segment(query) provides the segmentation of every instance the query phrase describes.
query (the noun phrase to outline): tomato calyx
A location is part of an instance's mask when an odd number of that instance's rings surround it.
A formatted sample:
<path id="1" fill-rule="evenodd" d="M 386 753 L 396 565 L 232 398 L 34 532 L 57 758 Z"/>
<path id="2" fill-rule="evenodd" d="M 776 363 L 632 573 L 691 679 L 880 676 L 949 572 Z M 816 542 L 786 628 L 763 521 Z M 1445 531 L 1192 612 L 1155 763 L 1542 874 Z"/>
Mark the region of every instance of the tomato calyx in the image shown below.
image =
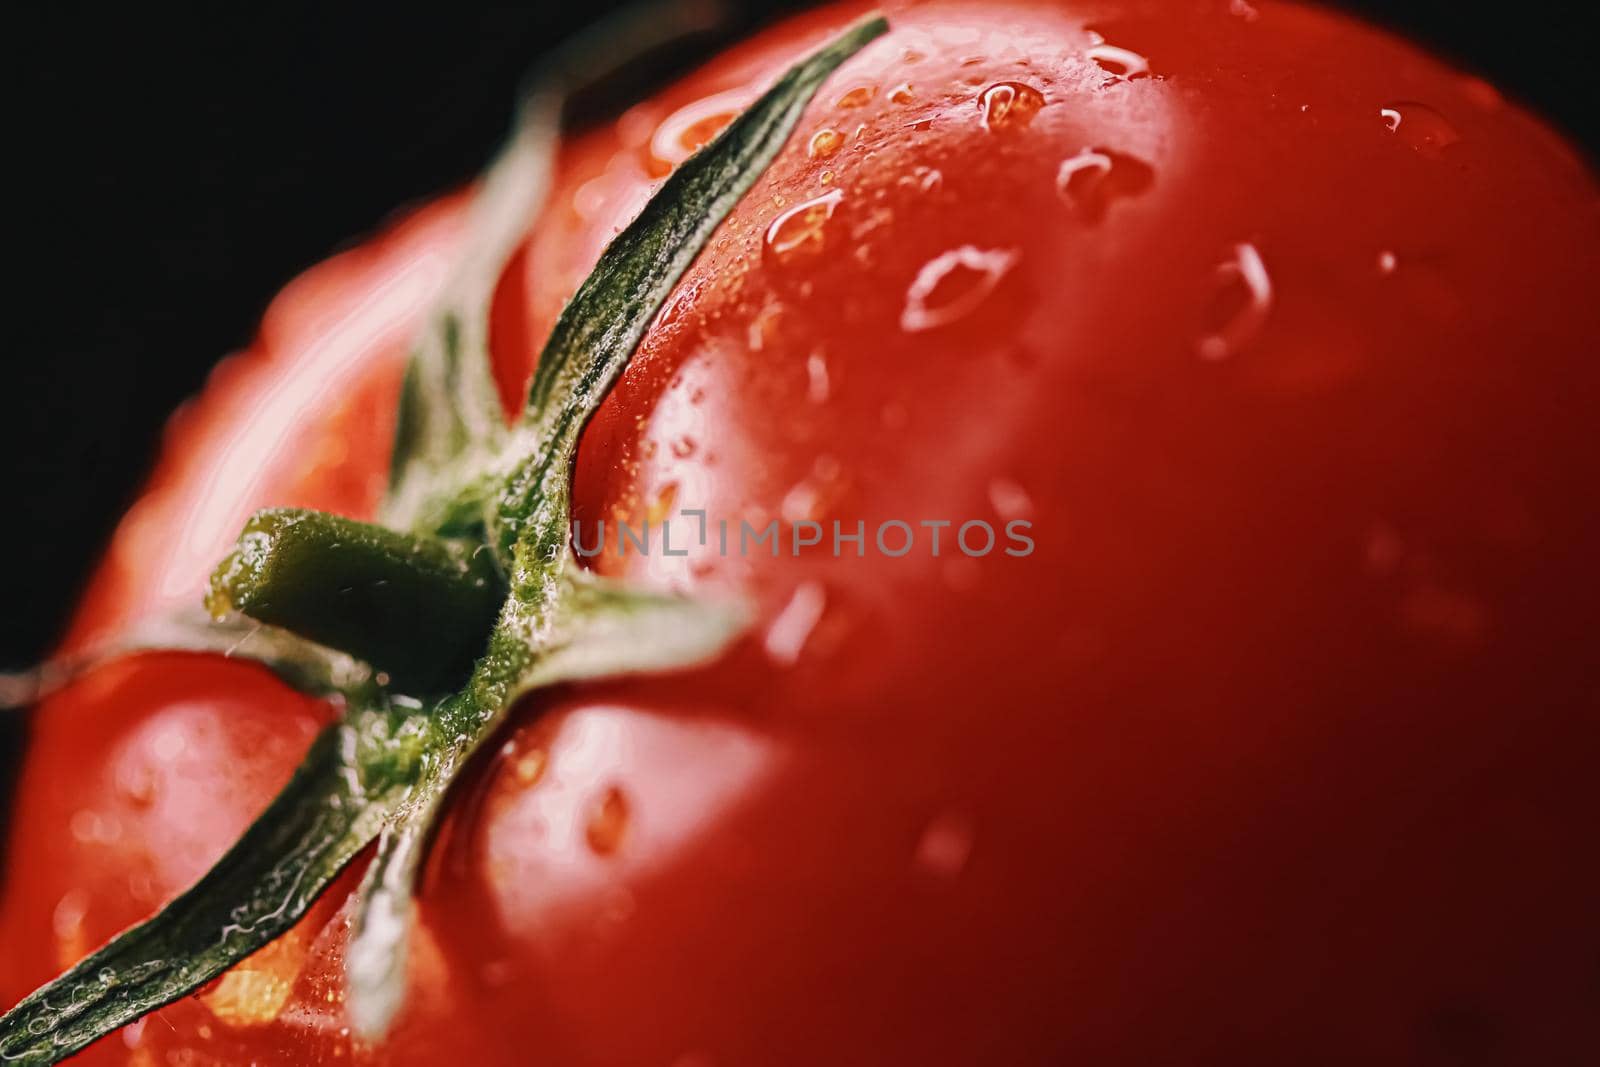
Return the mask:
<path id="1" fill-rule="evenodd" d="M 208 605 L 223 621 L 175 643 L 182 648 L 215 649 L 215 635 L 265 623 L 279 674 L 343 705 L 343 715 L 319 737 L 289 785 L 209 873 L 152 919 L 126 932 L 9 1011 L 0 1022 L 0 1061 L 30 1064 L 56 1063 L 109 1032 L 191 992 L 290 928 L 344 867 L 375 839 L 379 846 L 357 894 L 346 968 L 350 1021 L 365 1039 L 381 1038 L 402 1003 L 414 885 L 432 828 L 459 773 L 526 692 L 558 682 L 685 667 L 715 657 L 744 629 L 743 609 L 622 585 L 579 568 L 569 538 L 571 478 L 579 437 L 675 286 L 723 220 L 775 158 L 823 81 L 845 60 L 888 29 L 884 19 L 868 18 L 796 65 L 709 145 L 681 165 L 609 248 L 563 312 L 539 358 L 523 415 L 506 427 L 487 361 L 487 316 L 492 286 L 538 206 L 554 136 L 554 107 L 536 92 L 514 136 L 481 185 L 469 249 L 408 369 L 383 526 L 305 511 L 258 512 L 213 578 Z"/>

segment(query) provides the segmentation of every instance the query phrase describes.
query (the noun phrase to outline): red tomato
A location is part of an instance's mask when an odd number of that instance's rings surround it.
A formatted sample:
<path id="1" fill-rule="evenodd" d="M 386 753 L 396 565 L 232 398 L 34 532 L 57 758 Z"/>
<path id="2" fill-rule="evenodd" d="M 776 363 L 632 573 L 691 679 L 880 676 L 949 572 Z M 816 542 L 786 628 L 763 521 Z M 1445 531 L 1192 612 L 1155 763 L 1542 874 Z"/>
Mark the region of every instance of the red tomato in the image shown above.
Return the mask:
<path id="1" fill-rule="evenodd" d="M 421 897 L 411 999 L 387 1045 L 364 1049 L 349 1038 L 338 993 L 348 876 L 295 931 L 203 991 L 96 1045 L 85 1060 L 110 1062 L 638 1065 L 1575 1062 L 1595 1059 L 1600 873 L 1592 838 L 1597 709 L 1592 656 L 1600 462 L 1590 420 L 1600 398 L 1600 189 L 1566 144 L 1487 86 L 1360 22 L 1296 4 L 1002 2 L 894 8 L 894 29 L 831 79 L 785 151 L 700 257 L 583 438 L 574 492 L 577 519 L 640 520 L 694 507 L 730 519 L 866 523 L 868 555 L 601 554 L 597 570 L 709 594 L 738 589 L 762 606 L 753 634 L 716 665 L 679 676 L 565 688 L 526 700 L 501 747 L 456 794 Z M 100 670 L 39 708 L 9 844 L 0 988 L 9 1003 L 181 889 L 227 846 L 288 776 L 323 710 L 248 664 L 151 655 Z M 151 488 L 124 523 L 71 640 L 191 598 L 252 507 L 293 503 L 370 516 L 381 490 L 402 346 L 451 257 L 461 206 L 450 199 L 296 281 L 274 305 L 253 352 L 230 362 L 179 421 Z M 564 299 L 665 173 L 791 61 L 860 11 L 829 7 L 774 29 L 563 151 L 554 196 L 495 299 L 496 374 L 514 396 Z M 1031 520 L 1032 555 L 961 554 L 956 525 Z M 882 521 L 952 520 L 941 547 L 888 560 L 870 541 Z"/>

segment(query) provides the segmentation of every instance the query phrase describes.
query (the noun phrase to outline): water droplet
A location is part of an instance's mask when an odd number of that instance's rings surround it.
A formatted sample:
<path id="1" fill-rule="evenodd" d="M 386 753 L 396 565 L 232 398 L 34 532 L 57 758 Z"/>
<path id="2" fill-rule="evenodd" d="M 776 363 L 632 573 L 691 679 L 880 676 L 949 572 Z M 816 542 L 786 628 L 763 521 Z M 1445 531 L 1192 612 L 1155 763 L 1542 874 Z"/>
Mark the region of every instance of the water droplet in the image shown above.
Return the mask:
<path id="1" fill-rule="evenodd" d="M 903 105 L 912 102 L 915 98 L 913 86 L 909 82 L 899 84 L 889 91 L 888 97 L 891 102 Z"/>
<path id="2" fill-rule="evenodd" d="M 1384 250 L 1379 253 L 1377 259 L 1377 265 L 1380 273 L 1386 275 L 1391 274 L 1396 270 L 1398 263 L 1397 257 L 1392 251 Z"/>
<path id="3" fill-rule="evenodd" d="M 1397 102 L 1380 109 L 1379 113 L 1387 129 L 1398 136 L 1414 150 L 1429 158 L 1437 158 L 1446 148 L 1460 141 L 1460 135 L 1445 117 L 1429 106 L 1415 102 Z"/>
<path id="4" fill-rule="evenodd" d="M 259 970 L 240 968 L 226 973 L 214 988 L 200 998 L 220 1021 L 233 1026 L 249 1026 L 265 1024 L 276 1019 L 292 989 L 289 983 L 270 973 Z"/>
<path id="5" fill-rule="evenodd" d="M 116 773 L 116 783 L 119 794 L 131 805 L 138 808 L 149 807 L 154 801 L 157 790 L 157 781 L 153 770 L 142 761 L 129 761 L 120 766 Z"/>
<path id="6" fill-rule="evenodd" d="M 779 666 L 790 667 L 797 662 L 811 634 L 820 620 L 826 605 L 826 594 L 822 585 L 814 581 L 805 581 L 798 586 L 785 606 L 769 626 L 765 635 L 764 648 L 769 658 Z"/>
<path id="7" fill-rule="evenodd" d="M 89 905 L 89 896 L 85 891 L 74 888 L 61 897 L 52 913 L 52 931 L 62 944 L 63 951 L 70 946 L 81 946 L 84 936 L 84 925 Z"/>
<path id="8" fill-rule="evenodd" d="M 944 812 L 932 819 L 921 833 L 915 852 L 915 861 L 922 870 L 939 877 L 950 878 L 959 875 L 964 869 L 970 857 L 975 834 L 973 822 L 970 816 L 956 812 Z"/>
<path id="9" fill-rule="evenodd" d="M 69 828 L 72 835 L 79 843 L 91 844 L 98 843 L 107 837 L 106 822 L 98 812 L 86 809 L 74 813 L 69 822 Z"/>
<path id="10" fill-rule="evenodd" d="M 942 254 L 922 267 L 907 293 L 907 302 L 901 317 L 901 328 L 907 332 L 919 332 L 953 323 L 974 311 L 993 291 L 1018 260 L 1018 253 L 1011 250 L 982 250 L 970 245 L 965 245 Z"/>
<path id="11" fill-rule="evenodd" d="M 130 1050 L 139 1050 L 142 1042 L 144 1030 L 148 1020 L 147 1016 L 122 1028 L 122 1039 L 126 1048 Z M 147 1054 L 141 1057 L 137 1054 L 129 1059 L 129 1067 L 146 1067 L 154 1062 Z"/>
<path id="12" fill-rule="evenodd" d="M 611 855 L 619 848 L 627 831 L 630 815 L 629 804 L 625 795 L 617 786 L 611 786 L 603 794 L 593 810 L 585 829 L 586 839 L 591 849 L 599 855 Z"/>
<path id="13" fill-rule="evenodd" d="M 1100 148 L 1084 148 L 1078 154 L 1063 161 L 1057 173 L 1056 184 L 1058 195 L 1081 217 L 1089 221 L 1097 221 L 1103 218 L 1111 202 L 1116 199 L 1140 194 L 1152 184 L 1154 173 L 1149 165 L 1133 157 Z"/>
<path id="14" fill-rule="evenodd" d="M 822 512 L 822 494 L 817 485 L 808 478 L 794 485 L 785 495 L 780 504 L 780 513 L 785 522 L 793 524 L 801 521 L 818 519 Z"/>
<path id="15" fill-rule="evenodd" d="M 180 728 L 173 726 L 162 731 L 151 743 L 151 749 L 156 758 L 164 762 L 173 761 L 183 754 L 187 747 L 187 742 L 183 732 Z"/>
<path id="16" fill-rule="evenodd" d="M 575 190 L 571 202 L 573 210 L 585 221 L 594 221 L 604 208 L 609 197 L 609 183 L 606 176 L 591 179 L 581 185 Z"/>
<path id="17" fill-rule="evenodd" d="M 780 265 L 819 255 L 823 249 L 825 226 L 834 213 L 843 196 L 842 190 L 833 190 L 823 195 L 799 204 L 779 215 L 770 225 L 765 236 L 765 249 Z"/>
<path id="18" fill-rule="evenodd" d="M 1071 189 L 1074 183 L 1082 185 L 1109 174 L 1112 168 L 1110 156 L 1086 147 L 1076 155 L 1063 161 L 1059 169 L 1057 179 L 1058 191 L 1070 199 L 1076 199 L 1076 195 L 1071 195 Z"/>
<path id="19" fill-rule="evenodd" d="M 752 352 L 760 352 L 777 339 L 783 316 L 782 307 L 774 303 L 765 307 L 751 322 L 747 330 L 747 343 Z"/>
<path id="20" fill-rule="evenodd" d="M 819 351 L 808 355 L 806 367 L 808 383 L 807 394 L 810 401 L 815 404 L 826 403 L 830 394 L 830 378 L 825 358 Z"/>
<path id="21" fill-rule="evenodd" d="M 1125 81 L 1151 74 L 1149 60 L 1137 52 L 1109 44 L 1097 33 L 1091 33 L 1091 46 L 1085 54 L 1106 73 Z"/>
<path id="22" fill-rule="evenodd" d="M 837 104 L 838 108 L 851 109 L 863 107 L 871 101 L 876 94 L 876 88 L 872 86 L 858 86 L 848 91 L 839 98 Z"/>
<path id="23" fill-rule="evenodd" d="M 1223 287 L 1218 299 L 1221 312 L 1217 317 L 1223 322 L 1220 328 L 1202 339 L 1198 346 L 1199 355 L 1205 360 L 1218 361 L 1232 355 L 1256 335 L 1265 323 L 1272 301 L 1271 282 L 1262 259 L 1253 244 L 1243 243 L 1234 247 L 1234 258 L 1220 265 L 1216 273 Z"/>
<path id="24" fill-rule="evenodd" d="M 676 482 L 668 482 L 658 491 L 647 510 L 646 517 L 649 524 L 657 526 L 669 519 L 675 514 L 674 508 L 678 491 L 678 486 Z"/>
<path id="25" fill-rule="evenodd" d="M 673 440 L 670 447 L 673 456 L 680 459 L 687 459 L 693 456 L 697 449 L 697 442 L 692 436 L 684 435 Z"/>
<path id="26" fill-rule="evenodd" d="M 1033 503 L 1024 489 L 1017 483 L 1007 478 L 998 477 L 990 481 L 988 488 L 989 499 L 997 514 L 1004 520 L 1027 519 L 1033 513 Z"/>
<path id="27" fill-rule="evenodd" d="M 835 154 L 844 143 L 844 136 L 838 131 L 829 127 L 824 127 L 816 132 L 809 142 L 808 153 L 811 158 L 828 158 Z"/>
<path id="28" fill-rule="evenodd" d="M 689 104 L 667 117 L 656 130 L 651 139 L 647 170 L 654 177 L 662 177 L 710 141 L 737 117 L 749 103 L 749 94 L 741 89 L 717 94 Z"/>
<path id="29" fill-rule="evenodd" d="M 780 514 L 784 521 L 792 524 L 808 520 L 816 521 L 824 517 L 831 499 L 837 495 L 839 488 L 836 484 L 841 472 L 841 467 L 837 460 L 826 454 L 821 454 L 814 461 L 811 474 L 791 488 L 780 503 Z"/>
<path id="30" fill-rule="evenodd" d="M 535 785 L 543 776 L 547 763 L 546 755 L 542 749 L 534 748 L 518 757 L 511 765 L 513 775 L 517 783 L 525 788 Z"/>
<path id="31" fill-rule="evenodd" d="M 218 1021 L 233 1027 L 261 1026 L 274 1021 L 282 1012 L 305 963 L 306 949 L 300 937 L 292 932 L 284 937 L 269 943 L 222 977 L 198 997 Z"/>
<path id="32" fill-rule="evenodd" d="M 487 987 L 494 989 L 503 988 L 512 982 L 517 972 L 516 965 L 510 960 L 490 960 L 479 969 L 479 976 Z"/>
<path id="33" fill-rule="evenodd" d="M 1046 102 L 1042 94 L 1032 87 L 1020 82 L 1002 82 L 991 85 L 980 94 L 978 105 L 980 110 L 984 127 L 991 131 L 1008 127 L 1022 127 L 1028 125 Z"/>
<path id="34" fill-rule="evenodd" d="M 133 900 L 142 904 L 156 902 L 155 884 L 147 872 L 137 871 L 130 874 L 127 880 L 128 893 Z"/>

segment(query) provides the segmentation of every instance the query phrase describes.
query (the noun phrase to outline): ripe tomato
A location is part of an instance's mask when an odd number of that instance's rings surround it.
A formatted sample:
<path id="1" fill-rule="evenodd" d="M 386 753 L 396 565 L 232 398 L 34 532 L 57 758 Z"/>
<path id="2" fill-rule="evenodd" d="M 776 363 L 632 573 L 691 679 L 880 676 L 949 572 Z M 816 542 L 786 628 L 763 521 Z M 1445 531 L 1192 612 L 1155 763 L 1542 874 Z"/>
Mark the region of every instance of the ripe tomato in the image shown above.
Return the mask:
<path id="1" fill-rule="evenodd" d="M 1600 870 L 1591 836 L 1596 697 L 1591 662 L 1600 467 L 1588 417 L 1600 399 L 1597 182 L 1569 147 L 1490 88 L 1369 27 L 1317 8 L 1270 3 L 1006 2 L 911 5 L 817 97 L 797 135 L 700 257 L 584 436 L 573 493 L 577 520 L 641 520 L 703 507 L 711 518 L 866 523 L 867 556 L 601 553 L 594 568 L 682 589 L 743 592 L 761 606 L 753 633 L 715 665 L 678 676 L 572 687 L 528 699 L 496 752 L 456 794 L 423 890 L 410 1001 L 384 1047 L 354 1044 L 339 1005 L 348 875 L 294 931 L 203 991 L 94 1046 L 88 1062 L 646 1064 L 1204 1062 L 1570 1062 L 1593 1057 Z M 184 887 L 221 853 L 288 776 L 326 710 L 245 663 L 171 653 L 101 668 L 39 708 L 9 843 L 0 988 L 8 1004 Z M 403 347 L 451 257 L 462 203 L 449 198 L 293 283 L 269 311 L 260 339 L 179 416 L 151 488 L 125 521 L 70 636 L 77 645 L 147 612 L 191 601 L 251 508 L 295 503 L 369 517 L 380 495 Z M 662 176 L 794 58 L 860 10 L 825 8 L 772 30 L 562 151 L 554 196 L 495 294 L 495 373 L 514 398 L 563 301 Z M 1032 555 L 967 557 L 953 541 L 886 559 L 869 540 L 882 521 L 1031 520 Z"/>

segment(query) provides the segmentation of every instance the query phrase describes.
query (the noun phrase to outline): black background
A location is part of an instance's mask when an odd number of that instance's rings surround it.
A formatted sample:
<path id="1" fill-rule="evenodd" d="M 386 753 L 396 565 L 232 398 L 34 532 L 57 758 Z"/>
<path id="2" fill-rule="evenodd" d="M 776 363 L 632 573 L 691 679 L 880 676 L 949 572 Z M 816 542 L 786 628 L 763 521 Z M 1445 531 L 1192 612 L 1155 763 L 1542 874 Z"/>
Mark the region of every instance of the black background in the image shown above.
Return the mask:
<path id="1" fill-rule="evenodd" d="M 150 465 L 164 420 L 222 354 L 247 344 L 266 301 L 296 272 L 372 229 L 395 209 L 470 177 L 500 140 L 519 76 L 546 46 L 617 3 L 592 0 L 584 5 L 525 4 L 514 8 L 228 5 L 199 16 L 152 15 L 145 7 L 65 9 L 11 28 L 3 136 L 13 190 L 6 212 L 5 348 L 0 373 L 0 463 L 8 505 L 0 539 L 0 670 L 39 658 L 58 635 L 89 568 Z M 1564 24 L 1563 6 L 1546 0 L 1479 10 L 1452 0 L 1367 1 L 1346 4 L 1424 41 L 1565 126 L 1594 152 L 1596 135 L 1584 35 Z M 742 11 L 745 23 L 772 16 L 778 4 L 756 4 Z"/>

